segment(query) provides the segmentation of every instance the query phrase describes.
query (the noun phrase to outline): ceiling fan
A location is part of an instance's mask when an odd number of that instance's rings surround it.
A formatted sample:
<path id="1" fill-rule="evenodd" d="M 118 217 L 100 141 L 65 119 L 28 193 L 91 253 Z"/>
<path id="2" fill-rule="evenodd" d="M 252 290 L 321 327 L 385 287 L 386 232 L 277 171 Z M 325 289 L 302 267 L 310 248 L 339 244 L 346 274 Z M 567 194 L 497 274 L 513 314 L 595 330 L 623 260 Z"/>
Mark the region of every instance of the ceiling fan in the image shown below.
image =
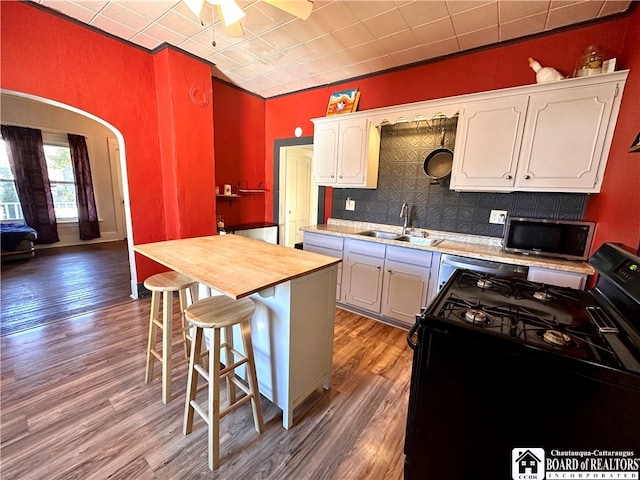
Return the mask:
<path id="1" fill-rule="evenodd" d="M 207 10 L 204 5 L 209 5 L 217 10 L 219 15 L 222 19 L 225 29 L 225 34 L 229 37 L 244 37 L 244 32 L 240 20 L 246 15 L 234 0 L 183 0 L 189 8 L 202 22 Z M 261 0 L 276 7 L 301 19 L 306 20 L 311 14 L 313 7 L 312 1 L 308 0 Z"/>

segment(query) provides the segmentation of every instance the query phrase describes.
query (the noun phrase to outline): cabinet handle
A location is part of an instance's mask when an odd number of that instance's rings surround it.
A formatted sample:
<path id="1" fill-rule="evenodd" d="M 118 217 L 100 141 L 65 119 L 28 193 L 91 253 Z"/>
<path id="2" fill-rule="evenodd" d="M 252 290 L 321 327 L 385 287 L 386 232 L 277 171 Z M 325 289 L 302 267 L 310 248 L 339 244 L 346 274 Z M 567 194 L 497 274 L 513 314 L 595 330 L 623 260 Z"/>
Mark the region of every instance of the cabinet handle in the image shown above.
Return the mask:
<path id="1" fill-rule="evenodd" d="M 336 176 L 332 174 L 330 177 L 330 178 L 334 178 Z"/>
<path id="2" fill-rule="evenodd" d="M 379 270 L 381 269 L 381 266 L 377 266 L 376 269 Z"/>
<path id="3" fill-rule="evenodd" d="M 511 180 L 513 178 L 512 175 L 509 174 L 508 176 L 507 174 L 505 178 L 508 180 Z"/>
<path id="4" fill-rule="evenodd" d="M 387 270 L 388 273 L 392 273 L 392 270 L 390 269 Z"/>
<path id="5" fill-rule="evenodd" d="M 528 174 L 524 176 L 524 179 L 529 180 L 531 177 L 532 176 Z"/>
<path id="6" fill-rule="evenodd" d="M 338 177 L 342 179 L 343 177 L 343 175 L 338 175 L 340 176 Z"/>

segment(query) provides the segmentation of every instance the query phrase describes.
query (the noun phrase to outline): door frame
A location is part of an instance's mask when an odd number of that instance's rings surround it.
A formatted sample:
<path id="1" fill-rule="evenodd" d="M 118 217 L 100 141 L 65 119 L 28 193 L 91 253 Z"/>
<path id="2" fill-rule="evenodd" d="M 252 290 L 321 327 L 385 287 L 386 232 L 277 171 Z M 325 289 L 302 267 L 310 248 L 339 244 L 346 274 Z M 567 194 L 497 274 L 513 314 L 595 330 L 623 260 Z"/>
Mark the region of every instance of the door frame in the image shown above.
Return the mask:
<path id="1" fill-rule="evenodd" d="M 273 223 L 280 225 L 280 164 L 281 160 L 280 155 L 280 150 L 282 147 L 303 146 L 313 146 L 313 136 L 307 136 L 305 137 L 298 137 L 279 139 L 274 139 L 273 185 Z M 325 213 L 324 207 L 326 187 L 322 186 L 318 186 L 318 204 L 317 217 L 319 221 L 323 221 Z"/>

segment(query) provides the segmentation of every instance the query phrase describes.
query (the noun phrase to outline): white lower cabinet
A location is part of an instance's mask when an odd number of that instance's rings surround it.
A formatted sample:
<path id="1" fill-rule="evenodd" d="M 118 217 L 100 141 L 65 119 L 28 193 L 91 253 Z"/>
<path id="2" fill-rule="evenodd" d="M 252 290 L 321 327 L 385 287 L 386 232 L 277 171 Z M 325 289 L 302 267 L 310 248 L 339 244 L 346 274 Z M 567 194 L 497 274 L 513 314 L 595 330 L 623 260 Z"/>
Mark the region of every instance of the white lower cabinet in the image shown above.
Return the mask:
<path id="1" fill-rule="evenodd" d="M 382 294 L 381 314 L 409 325 L 415 324 L 415 317 L 427 303 L 431 273 L 432 252 L 420 251 L 400 247 L 388 246 L 384 266 L 384 272 Z"/>
<path id="2" fill-rule="evenodd" d="M 566 287 L 583 290 L 586 286 L 587 280 L 587 275 L 583 274 L 533 267 L 529 267 L 527 280 L 533 281 L 555 286 Z"/>
<path id="3" fill-rule="evenodd" d="M 345 244 L 344 264 L 341 302 L 348 305 L 410 325 L 415 322 L 415 316 L 427 303 L 430 291 L 431 267 L 433 256 L 432 252 L 383 244 L 374 242 L 361 241 L 346 239 Z"/>
<path id="4" fill-rule="evenodd" d="M 383 277 L 383 270 L 386 245 L 379 243 L 346 239 L 345 245 L 342 287 L 343 294 L 341 301 L 349 305 L 367 310 L 376 313 L 380 313 L 381 303 L 381 292 Z"/>

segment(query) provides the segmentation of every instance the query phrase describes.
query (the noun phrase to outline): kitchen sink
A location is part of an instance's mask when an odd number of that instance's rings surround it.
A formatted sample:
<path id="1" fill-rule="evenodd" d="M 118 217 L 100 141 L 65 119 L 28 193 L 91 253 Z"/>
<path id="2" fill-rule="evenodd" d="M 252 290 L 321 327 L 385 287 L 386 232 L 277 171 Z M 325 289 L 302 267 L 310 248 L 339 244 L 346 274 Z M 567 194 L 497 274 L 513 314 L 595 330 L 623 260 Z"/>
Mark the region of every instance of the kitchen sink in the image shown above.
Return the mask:
<path id="1" fill-rule="evenodd" d="M 425 237 L 417 237 L 406 235 L 395 238 L 395 240 L 415 244 L 429 246 L 434 246 L 442 242 L 444 239 L 431 238 Z"/>
<path id="2" fill-rule="evenodd" d="M 358 235 L 366 236 L 371 237 L 390 240 L 394 240 L 399 239 L 400 235 L 393 233 L 380 231 L 370 230 L 372 231 L 368 231 L 360 232 Z"/>

